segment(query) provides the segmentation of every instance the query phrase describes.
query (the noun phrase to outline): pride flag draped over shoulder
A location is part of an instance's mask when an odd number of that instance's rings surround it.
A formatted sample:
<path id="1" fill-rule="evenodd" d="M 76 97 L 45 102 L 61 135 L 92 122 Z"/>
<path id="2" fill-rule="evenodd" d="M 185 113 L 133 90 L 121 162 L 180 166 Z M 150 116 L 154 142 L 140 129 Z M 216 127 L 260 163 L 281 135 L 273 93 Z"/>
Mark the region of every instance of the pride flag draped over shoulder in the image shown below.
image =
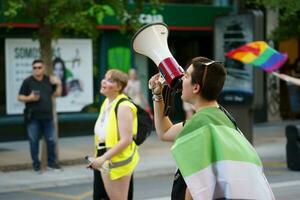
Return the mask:
<path id="1" fill-rule="evenodd" d="M 233 50 L 232 50 L 224 55 L 228 57 L 239 61 L 247 64 L 251 64 L 258 67 L 262 68 L 263 70 L 267 72 L 271 72 L 276 70 L 280 68 L 286 61 L 288 57 L 287 54 L 283 54 L 270 47 L 266 42 L 262 41 L 254 41 L 256 42 L 249 43 Z"/>
<path id="2" fill-rule="evenodd" d="M 243 135 L 237 131 L 234 125 L 219 108 L 206 108 L 196 113 L 191 119 L 187 121 L 183 129 L 176 139 L 172 149 L 172 154 L 194 200 L 223 199 L 250 199 L 273 200 L 274 198 L 272 191 L 264 175 L 261 162 L 255 150 Z"/>

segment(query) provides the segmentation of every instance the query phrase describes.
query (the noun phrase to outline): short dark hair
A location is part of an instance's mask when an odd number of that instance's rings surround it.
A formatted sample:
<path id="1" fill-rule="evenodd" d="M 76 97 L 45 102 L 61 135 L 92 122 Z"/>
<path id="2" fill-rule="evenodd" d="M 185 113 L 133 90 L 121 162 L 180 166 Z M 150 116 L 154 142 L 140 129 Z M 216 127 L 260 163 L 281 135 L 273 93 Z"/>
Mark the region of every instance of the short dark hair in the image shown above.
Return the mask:
<path id="1" fill-rule="evenodd" d="M 36 59 L 32 62 L 32 66 L 37 63 L 41 63 L 44 64 L 43 60 L 41 59 Z"/>
<path id="2" fill-rule="evenodd" d="M 191 75 L 192 81 L 191 79 L 192 84 L 199 84 L 201 88 L 201 90 L 200 95 L 204 98 L 208 100 L 217 100 L 217 99 L 223 88 L 226 77 L 226 71 L 223 64 L 220 62 L 216 62 L 205 57 L 197 57 L 193 58 L 191 63 L 193 66 L 193 71 Z"/>

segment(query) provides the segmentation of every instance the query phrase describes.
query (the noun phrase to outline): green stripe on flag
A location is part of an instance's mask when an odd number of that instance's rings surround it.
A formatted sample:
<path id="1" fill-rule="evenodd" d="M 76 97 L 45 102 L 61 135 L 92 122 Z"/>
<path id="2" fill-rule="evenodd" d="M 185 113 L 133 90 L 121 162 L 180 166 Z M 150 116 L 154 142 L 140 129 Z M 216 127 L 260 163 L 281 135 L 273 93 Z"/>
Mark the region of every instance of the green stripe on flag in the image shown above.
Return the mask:
<path id="1" fill-rule="evenodd" d="M 262 166 L 261 162 L 256 152 L 249 142 L 238 132 L 234 129 L 226 126 L 221 125 L 217 126 L 210 124 L 198 129 L 191 132 L 183 137 L 177 138 L 177 139 L 172 147 L 172 153 L 181 172 L 184 177 L 188 176 L 194 173 L 202 170 L 212 164 L 218 161 L 229 160 L 236 161 L 240 161 L 255 165 Z"/>
<path id="2" fill-rule="evenodd" d="M 265 63 L 276 51 L 275 50 L 271 48 L 267 48 L 259 57 L 252 62 L 250 63 L 258 67 Z"/>

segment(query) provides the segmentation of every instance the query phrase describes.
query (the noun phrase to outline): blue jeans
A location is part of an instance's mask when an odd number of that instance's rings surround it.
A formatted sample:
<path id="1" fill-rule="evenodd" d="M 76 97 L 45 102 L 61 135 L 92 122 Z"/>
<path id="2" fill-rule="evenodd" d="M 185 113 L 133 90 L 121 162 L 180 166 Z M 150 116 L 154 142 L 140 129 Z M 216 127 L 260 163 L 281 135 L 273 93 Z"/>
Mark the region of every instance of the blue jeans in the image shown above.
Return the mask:
<path id="1" fill-rule="evenodd" d="M 47 154 L 48 166 L 51 166 L 56 163 L 56 155 L 55 150 L 56 142 L 54 132 L 55 134 L 54 124 L 52 119 L 31 119 L 29 123 L 28 121 L 27 127 L 27 131 L 28 137 L 30 144 L 30 150 L 34 168 L 38 168 L 40 167 L 39 154 L 39 141 L 42 135 L 43 134 L 45 138 L 47 146 Z"/>

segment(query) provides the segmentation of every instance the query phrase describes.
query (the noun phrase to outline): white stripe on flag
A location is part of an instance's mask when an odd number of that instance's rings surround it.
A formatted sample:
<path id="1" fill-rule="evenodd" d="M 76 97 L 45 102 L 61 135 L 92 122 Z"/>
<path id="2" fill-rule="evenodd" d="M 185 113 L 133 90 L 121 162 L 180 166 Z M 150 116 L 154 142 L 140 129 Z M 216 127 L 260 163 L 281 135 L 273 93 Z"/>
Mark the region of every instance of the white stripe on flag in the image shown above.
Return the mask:
<path id="1" fill-rule="evenodd" d="M 249 163 L 237 161 L 219 161 L 204 169 L 189 176 L 184 178 L 189 188 L 194 200 L 211 199 L 219 198 L 224 197 L 231 199 L 261 199 L 265 200 L 274 199 L 274 196 L 264 175 L 261 168 L 256 165 Z M 216 184 L 216 178 L 218 182 Z M 218 177 L 214 177 L 217 175 Z"/>

